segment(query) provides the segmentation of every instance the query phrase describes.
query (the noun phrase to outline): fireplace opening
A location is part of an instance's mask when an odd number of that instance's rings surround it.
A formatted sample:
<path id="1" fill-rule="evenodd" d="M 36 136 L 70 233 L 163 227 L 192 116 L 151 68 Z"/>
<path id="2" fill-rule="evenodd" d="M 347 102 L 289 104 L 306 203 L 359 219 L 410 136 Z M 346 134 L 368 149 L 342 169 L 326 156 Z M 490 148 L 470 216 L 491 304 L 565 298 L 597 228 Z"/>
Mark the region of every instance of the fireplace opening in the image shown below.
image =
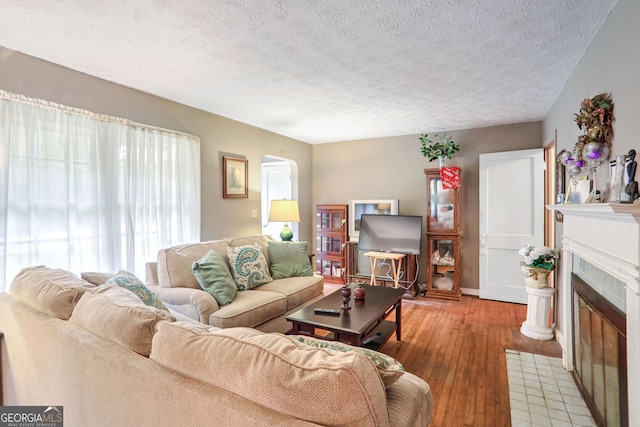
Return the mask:
<path id="1" fill-rule="evenodd" d="M 573 293 L 572 309 L 573 313 L 574 371 L 574 378 L 597 423 L 603 426 L 628 426 L 626 323 L 626 314 L 573 272 L 571 278 Z"/>

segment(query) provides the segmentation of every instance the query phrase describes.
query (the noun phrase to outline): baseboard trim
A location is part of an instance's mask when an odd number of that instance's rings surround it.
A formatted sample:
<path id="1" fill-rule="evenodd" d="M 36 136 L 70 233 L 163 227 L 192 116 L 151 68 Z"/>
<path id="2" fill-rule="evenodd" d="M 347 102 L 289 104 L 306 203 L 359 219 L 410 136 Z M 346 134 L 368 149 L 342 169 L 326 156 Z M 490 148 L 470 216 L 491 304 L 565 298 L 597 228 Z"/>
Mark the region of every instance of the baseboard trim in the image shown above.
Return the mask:
<path id="1" fill-rule="evenodd" d="M 460 288 L 462 294 L 467 295 L 475 296 L 479 296 L 479 289 L 467 288 Z"/>

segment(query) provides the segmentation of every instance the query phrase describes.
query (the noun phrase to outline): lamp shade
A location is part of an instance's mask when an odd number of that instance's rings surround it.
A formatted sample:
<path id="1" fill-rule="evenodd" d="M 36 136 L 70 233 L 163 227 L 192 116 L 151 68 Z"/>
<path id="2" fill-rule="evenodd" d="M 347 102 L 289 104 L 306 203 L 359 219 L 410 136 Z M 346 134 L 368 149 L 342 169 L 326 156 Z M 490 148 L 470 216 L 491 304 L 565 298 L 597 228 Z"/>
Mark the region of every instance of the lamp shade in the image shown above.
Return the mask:
<path id="1" fill-rule="evenodd" d="M 269 222 L 300 222 L 300 218 L 298 206 L 298 202 L 295 200 L 288 200 L 284 199 L 282 200 L 272 200 L 270 205 L 269 216 Z"/>

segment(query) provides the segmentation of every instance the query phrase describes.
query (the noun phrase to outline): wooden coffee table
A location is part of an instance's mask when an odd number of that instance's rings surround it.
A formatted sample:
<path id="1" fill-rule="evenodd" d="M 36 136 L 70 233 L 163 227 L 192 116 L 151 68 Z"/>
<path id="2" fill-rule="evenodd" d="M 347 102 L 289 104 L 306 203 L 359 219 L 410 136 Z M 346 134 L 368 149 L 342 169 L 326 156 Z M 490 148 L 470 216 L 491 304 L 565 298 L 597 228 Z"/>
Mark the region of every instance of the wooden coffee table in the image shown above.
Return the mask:
<path id="1" fill-rule="evenodd" d="M 340 315 L 315 314 L 314 308 L 339 309 L 342 305 L 341 289 L 297 311 L 286 317 L 292 324 L 291 334 L 307 335 L 318 338 L 342 342 L 347 344 L 369 348 L 376 350 L 384 344 L 395 330 L 397 340 L 401 341 L 401 305 L 404 289 L 377 286 L 361 285 L 367 291 L 364 300 L 354 300 L 353 290 L 360 285 L 353 283 L 349 285 L 352 289 L 350 304 L 351 310 L 340 310 Z M 395 321 L 385 320 L 393 312 L 395 312 Z M 326 331 L 324 335 L 316 330 Z"/>

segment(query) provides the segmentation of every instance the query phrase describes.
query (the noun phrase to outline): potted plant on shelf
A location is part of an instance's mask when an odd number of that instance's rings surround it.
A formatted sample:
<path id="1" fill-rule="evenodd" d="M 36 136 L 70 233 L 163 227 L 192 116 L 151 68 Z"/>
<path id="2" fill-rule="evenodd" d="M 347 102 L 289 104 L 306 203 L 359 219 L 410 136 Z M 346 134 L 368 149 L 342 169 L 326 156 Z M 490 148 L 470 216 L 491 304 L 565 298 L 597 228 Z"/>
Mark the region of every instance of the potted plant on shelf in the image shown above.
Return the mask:
<path id="1" fill-rule="evenodd" d="M 559 251 L 545 246 L 533 246 L 527 243 L 526 246 L 520 249 L 519 254 L 523 257 L 520 263 L 521 269 L 525 275 L 525 282 L 528 286 L 539 289 L 547 287 L 547 278 L 550 272 L 555 269 L 555 261 L 559 256 Z"/>
<path id="2" fill-rule="evenodd" d="M 428 158 L 429 161 L 433 161 L 439 158 L 440 164 L 440 168 L 445 167 L 448 159 L 452 159 L 460 149 L 460 147 L 453 141 L 452 136 L 445 133 L 441 136 L 437 134 L 433 137 L 438 139 L 438 142 L 434 142 L 427 133 L 420 135 L 419 139 L 421 143 L 421 152 L 423 156 Z"/>

